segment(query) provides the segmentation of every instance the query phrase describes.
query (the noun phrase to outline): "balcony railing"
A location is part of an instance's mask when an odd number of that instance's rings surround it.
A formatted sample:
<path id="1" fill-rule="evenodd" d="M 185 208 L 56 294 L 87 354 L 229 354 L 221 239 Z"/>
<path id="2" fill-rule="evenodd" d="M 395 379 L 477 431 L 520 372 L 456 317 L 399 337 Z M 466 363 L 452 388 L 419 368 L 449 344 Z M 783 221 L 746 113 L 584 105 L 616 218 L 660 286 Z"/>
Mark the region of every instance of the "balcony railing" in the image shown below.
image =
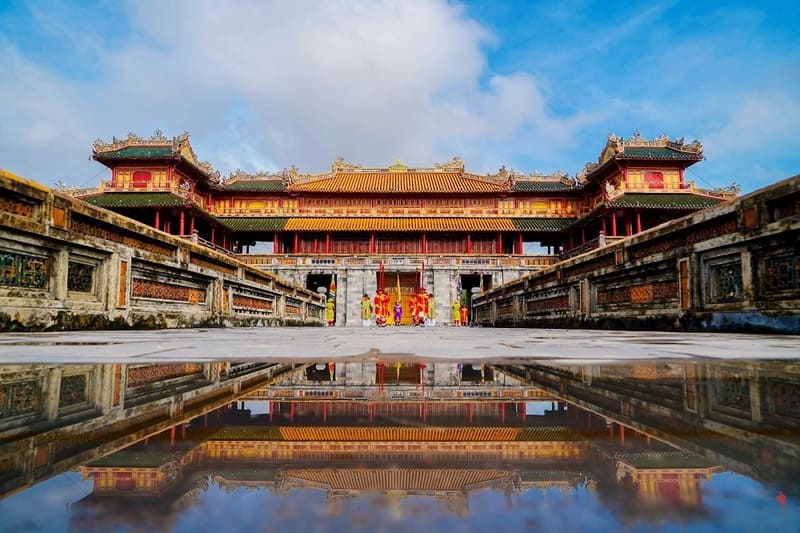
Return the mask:
<path id="1" fill-rule="evenodd" d="M 344 266 L 348 265 L 379 266 L 381 262 L 387 267 L 399 267 L 418 268 L 425 264 L 425 268 L 450 267 L 473 269 L 479 267 L 501 267 L 506 266 L 530 268 L 535 267 L 543 268 L 555 264 L 561 260 L 557 255 L 477 255 L 417 254 L 411 255 L 389 254 L 240 254 L 235 257 L 246 264 L 266 266 Z"/>

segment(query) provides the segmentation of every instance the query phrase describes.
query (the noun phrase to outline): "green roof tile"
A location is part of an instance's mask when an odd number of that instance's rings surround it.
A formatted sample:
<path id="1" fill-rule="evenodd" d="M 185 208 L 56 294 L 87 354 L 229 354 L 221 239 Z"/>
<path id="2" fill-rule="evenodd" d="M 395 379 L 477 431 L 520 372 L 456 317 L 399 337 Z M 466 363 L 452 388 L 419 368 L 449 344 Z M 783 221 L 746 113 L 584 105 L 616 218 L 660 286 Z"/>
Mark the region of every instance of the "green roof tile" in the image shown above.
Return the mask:
<path id="1" fill-rule="evenodd" d="M 86 465 L 92 467 L 121 467 L 156 468 L 178 459 L 187 453 L 186 450 L 180 451 L 136 451 L 122 450 L 92 462 Z"/>
<path id="2" fill-rule="evenodd" d="M 228 426 L 209 437 L 208 441 L 280 441 L 284 440 L 279 428 L 266 426 Z"/>
<path id="3" fill-rule="evenodd" d="M 680 160 L 699 161 L 703 159 L 702 155 L 695 153 L 678 151 L 665 147 L 625 147 L 624 151 L 616 155 L 616 159 L 640 159 L 663 160 Z"/>
<path id="4" fill-rule="evenodd" d="M 243 180 L 225 184 L 221 188 L 225 191 L 276 191 L 284 191 L 284 185 L 282 180 Z"/>
<path id="5" fill-rule="evenodd" d="M 528 232 L 558 232 L 563 230 L 576 221 L 576 218 L 512 218 L 511 220 L 517 230 Z"/>
<path id="6" fill-rule="evenodd" d="M 554 191 L 566 191 L 575 189 L 575 187 L 564 183 L 560 181 L 539 181 L 535 180 L 527 181 L 525 180 L 515 181 L 513 190 L 519 192 L 531 192 Z"/>
<path id="7" fill-rule="evenodd" d="M 95 154 L 95 159 L 142 159 L 165 158 L 171 158 L 178 155 L 168 146 L 128 146 L 112 152 L 103 152 Z"/>
<path id="8" fill-rule="evenodd" d="M 700 456 L 688 453 L 680 452 L 644 452 L 640 453 L 626 453 L 616 454 L 615 458 L 636 468 L 645 469 L 664 469 L 687 468 L 708 468 L 715 465 L 704 458 Z"/>
<path id="9" fill-rule="evenodd" d="M 187 199 L 168 193 L 146 192 L 132 193 L 105 193 L 98 196 L 82 198 L 88 203 L 101 207 L 113 209 L 118 208 L 141 207 L 166 207 L 188 205 L 191 203 Z"/>
<path id="10" fill-rule="evenodd" d="M 217 220 L 231 229 L 237 231 L 275 231 L 282 230 L 289 219 L 288 217 L 217 217 Z"/>
<path id="11" fill-rule="evenodd" d="M 579 441 L 583 439 L 580 436 L 573 432 L 565 426 L 554 426 L 552 427 L 531 427 L 522 429 L 515 440 L 520 441 L 572 441 Z"/>
<path id="12" fill-rule="evenodd" d="M 722 202 L 724 200 L 695 195 L 690 193 L 626 193 L 619 197 L 606 202 L 606 206 L 613 207 L 649 208 L 656 209 L 700 209 L 713 206 Z"/>

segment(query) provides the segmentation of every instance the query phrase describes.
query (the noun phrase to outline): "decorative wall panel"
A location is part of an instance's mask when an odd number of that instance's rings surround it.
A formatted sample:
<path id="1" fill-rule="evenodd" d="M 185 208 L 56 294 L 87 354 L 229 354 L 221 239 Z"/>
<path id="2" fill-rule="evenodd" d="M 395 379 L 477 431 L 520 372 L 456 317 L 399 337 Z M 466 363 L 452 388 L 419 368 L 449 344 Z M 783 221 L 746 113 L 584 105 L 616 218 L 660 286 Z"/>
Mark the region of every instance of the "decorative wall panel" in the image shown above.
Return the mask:
<path id="1" fill-rule="evenodd" d="M 158 364 L 139 366 L 132 366 L 128 368 L 127 379 L 127 387 L 137 387 L 154 383 L 159 381 L 202 373 L 204 367 L 199 363 L 177 363 L 173 364 Z"/>
<path id="2" fill-rule="evenodd" d="M 71 291 L 88 293 L 93 291 L 94 285 L 94 274 L 95 266 L 81 263 L 69 262 L 67 276 L 68 284 L 68 290 Z"/>
<path id="3" fill-rule="evenodd" d="M 132 284 L 132 296 L 138 298 L 149 298 L 161 300 L 184 302 L 192 304 L 205 303 L 206 299 L 206 291 L 201 289 L 157 281 L 138 278 L 134 278 Z"/>
<path id="4" fill-rule="evenodd" d="M 49 258 L 32 256 L 11 251 L 0 250 L 0 287 L 18 287 L 38 289 L 45 289 L 48 287 L 49 275 Z"/>
<path id="5" fill-rule="evenodd" d="M 79 375 L 64 376 L 61 380 L 59 399 L 59 408 L 67 407 L 80 404 L 86 402 L 87 398 L 87 374 L 77 374 Z"/>
<path id="6" fill-rule="evenodd" d="M 39 380 L 26 380 L 10 383 L 0 383 L 0 419 L 35 413 L 39 410 L 41 399 L 41 386 Z"/>

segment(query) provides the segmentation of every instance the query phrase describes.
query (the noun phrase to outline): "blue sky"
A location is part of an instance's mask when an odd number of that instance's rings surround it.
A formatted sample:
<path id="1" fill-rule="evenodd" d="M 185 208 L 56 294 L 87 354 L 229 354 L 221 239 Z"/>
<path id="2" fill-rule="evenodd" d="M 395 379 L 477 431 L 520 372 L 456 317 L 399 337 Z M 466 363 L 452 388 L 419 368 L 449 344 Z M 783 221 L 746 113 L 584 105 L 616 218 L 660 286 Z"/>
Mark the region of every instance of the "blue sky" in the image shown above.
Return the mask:
<path id="1" fill-rule="evenodd" d="M 0 167 L 47 184 L 95 185 L 108 174 L 90 158 L 92 140 L 123 136 L 129 131 L 148 136 L 157 128 L 170 136 L 189 130 L 196 153 L 226 175 L 236 169 L 273 171 L 293 165 L 306 172 L 325 172 L 336 157 L 370 166 L 386 166 L 398 158 L 408 165 L 425 166 L 460 155 L 472 172 L 494 172 L 501 164 L 524 173 L 561 170 L 573 175 L 598 156 L 609 132 L 629 137 L 638 129 L 646 138 L 664 134 L 703 142 L 707 160 L 692 167 L 687 176 L 703 188 L 738 183 L 747 192 L 800 172 L 800 8 L 796 2 L 443 2 L 428 0 L 297 2 L 130 1 L 66 2 L 0 0 Z"/>

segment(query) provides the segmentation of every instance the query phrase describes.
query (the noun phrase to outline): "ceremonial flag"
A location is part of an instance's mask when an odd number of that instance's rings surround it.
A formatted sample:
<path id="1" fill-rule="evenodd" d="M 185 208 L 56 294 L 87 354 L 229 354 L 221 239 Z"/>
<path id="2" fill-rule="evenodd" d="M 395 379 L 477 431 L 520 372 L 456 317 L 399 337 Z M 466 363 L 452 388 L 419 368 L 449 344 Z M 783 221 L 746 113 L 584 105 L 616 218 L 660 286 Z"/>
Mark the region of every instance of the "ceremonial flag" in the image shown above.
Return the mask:
<path id="1" fill-rule="evenodd" d="M 401 288 L 399 278 L 399 273 L 397 274 L 396 283 L 396 292 L 397 300 L 395 301 L 400 302 L 401 300 Z"/>
<path id="2" fill-rule="evenodd" d="M 457 297 L 460 297 L 462 290 L 462 286 L 461 281 L 460 274 L 458 271 L 456 274 L 456 293 Z"/>
<path id="3" fill-rule="evenodd" d="M 335 279 L 335 274 L 332 274 L 329 289 L 329 297 L 334 303 L 334 307 L 335 305 L 336 290 Z"/>

